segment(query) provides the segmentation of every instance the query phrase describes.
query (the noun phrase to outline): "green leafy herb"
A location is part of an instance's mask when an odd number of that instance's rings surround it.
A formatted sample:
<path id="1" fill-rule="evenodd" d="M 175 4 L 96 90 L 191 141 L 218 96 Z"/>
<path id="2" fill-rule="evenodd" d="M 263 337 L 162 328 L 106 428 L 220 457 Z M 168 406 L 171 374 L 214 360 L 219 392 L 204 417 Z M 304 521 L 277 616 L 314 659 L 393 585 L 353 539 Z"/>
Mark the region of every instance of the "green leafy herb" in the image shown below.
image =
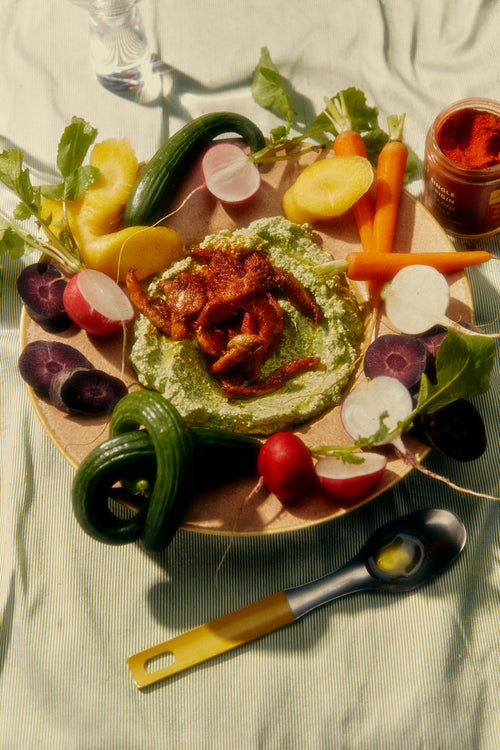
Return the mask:
<path id="1" fill-rule="evenodd" d="M 379 444 L 383 441 L 391 434 L 387 426 L 384 421 L 389 415 L 385 410 L 379 417 L 379 426 L 375 433 L 368 437 L 361 437 L 357 439 L 350 445 L 336 445 L 332 446 L 320 445 L 313 446 L 310 450 L 311 454 L 316 457 L 324 455 L 330 455 L 340 459 L 345 463 L 358 464 L 364 462 L 364 458 L 355 451 L 361 449 L 371 448 Z"/>
<path id="2" fill-rule="evenodd" d="M 255 70 L 254 70 L 251 89 L 253 98 L 259 105 L 275 114 L 279 117 L 287 122 L 287 126 L 283 132 L 287 132 L 290 125 L 294 120 L 296 114 L 293 108 L 290 94 L 285 87 L 283 80 L 278 70 L 272 61 L 267 46 L 261 49 L 261 56 L 259 64 Z M 280 139 L 284 133 L 280 132 Z"/>
<path id="3" fill-rule="evenodd" d="M 485 336 L 471 336 L 467 334 L 463 334 L 453 329 L 449 329 L 438 350 L 436 361 L 436 383 L 432 383 L 426 375 L 422 376 L 417 404 L 415 412 L 425 414 L 431 413 L 460 398 L 473 397 L 486 392 L 489 388 L 491 372 L 494 364 L 495 354 L 495 344 L 493 340 Z"/>
<path id="4" fill-rule="evenodd" d="M 89 165 L 82 166 L 83 162 L 88 150 L 95 140 L 98 131 L 80 118 L 73 117 L 71 123 L 64 131 L 58 146 L 57 165 L 64 181 L 57 185 L 45 185 L 40 188 L 42 195 L 56 201 L 74 200 L 80 198 L 86 191 L 98 178 L 100 174 L 98 169 Z"/>
<path id="5" fill-rule="evenodd" d="M 61 137 L 58 148 L 57 165 L 62 176 L 66 178 L 82 165 L 89 148 L 94 142 L 97 135 L 97 130 L 81 118 L 73 117 L 70 125 L 66 127 Z"/>
<path id="6" fill-rule="evenodd" d="M 331 147 L 335 138 L 340 132 L 351 129 L 361 134 L 365 143 L 368 158 L 374 166 L 381 150 L 390 136 L 378 124 L 378 109 L 367 104 L 365 93 L 354 87 L 346 88 L 332 97 L 324 97 L 325 107 L 306 127 L 305 131 L 297 136 L 290 137 L 291 128 L 298 126 L 291 96 L 277 68 L 273 62 L 267 47 L 262 47 L 259 63 L 253 71 L 252 86 L 252 94 L 255 102 L 285 121 L 286 125 L 274 129 L 271 133 L 269 145 L 251 157 L 256 161 L 272 161 L 291 158 L 303 153 L 319 148 Z M 406 180 L 416 170 L 417 161 L 414 152 L 409 148 L 406 172 Z M 304 146 L 297 151 L 297 145 L 316 140 L 317 145 Z"/>
<path id="7" fill-rule="evenodd" d="M 0 216 L 0 254 L 8 252 L 12 258 L 19 258 L 26 252 L 37 250 L 42 252 L 60 264 L 72 274 L 83 267 L 79 257 L 78 249 L 72 240 L 68 225 L 56 236 L 51 228 L 51 217 L 42 217 L 41 195 L 63 203 L 63 215 L 65 211 L 65 201 L 80 198 L 100 175 L 99 170 L 83 163 L 88 150 L 98 132 L 81 118 L 73 117 L 70 125 L 66 127 L 59 142 L 57 164 L 63 180 L 56 185 L 32 186 L 29 170 L 23 166 L 24 154 L 20 149 L 7 149 L 0 153 L 0 181 L 18 196 L 20 201 L 14 209 L 12 220 L 4 216 Z M 17 223 L 34 218 L 36 225 L 46 234 L 44 239 L 38 238 L 22 229 Z"/>

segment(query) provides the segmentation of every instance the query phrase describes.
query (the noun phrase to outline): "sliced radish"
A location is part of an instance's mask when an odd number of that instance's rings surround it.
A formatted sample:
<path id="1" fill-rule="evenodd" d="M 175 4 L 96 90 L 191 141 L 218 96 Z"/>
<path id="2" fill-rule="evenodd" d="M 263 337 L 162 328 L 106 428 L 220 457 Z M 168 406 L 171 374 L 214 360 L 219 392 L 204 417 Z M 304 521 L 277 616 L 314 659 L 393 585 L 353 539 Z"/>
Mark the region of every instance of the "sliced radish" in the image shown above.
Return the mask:
<path id="1" fill-rule="evenodd" d="M 384 285 L 381 291 L 381 296 L 385 303 L 385 311 L 390 323 L 402 333 L 413 335 L 424 334 L 436 326 L 442 326 L 475 336 L 485 336 L 491 338 L 500 338 L 500 333 L 492 333 L 488 334 L 460 324 L 445 316 L 450 300 L 450 291 L 447 279 L 444 275 L 431 266 L 415 264 L 401 269 L 392 280 Z"/>
<path id="2" fill-rule="evenodd" d="M 450 298 L 449 286 L 445 276 L 431 266 L 413 265 L 404 268 L 396 274 L 394 278 L 383 287 L 381 295 L 385 303 L 385 312 L 391 324 L 403 333 L 415 335 L 424 333 L 439 324 L 447 326 L 450 322 L 446 316 Z"/>
<path id="3" fill-rule="evenodd" d="M 371 342 L 366 351 L 364 358 L 363 367 L 365 375 L 370 378 L 386 375 L 397 378 L 406 388 L 411 388 L 418 383 L 426 368 L 428 359 L 427 351 L 421 339 L 412 336 L 399 334 L 384 334 Z"/>
<path id="4" fill-rule="evenodd" d="M 383 475 L 387 461 L 386 457 L 382 454 L 365 452 L 365 453 L 354 454 L 363 459 L 360 463 L 346 462 L 335 456 L 325 456 L 317 462 L 315 469 L 321 484 L 330 493 L 341 498 L 356 498 L 367 492 L 377 485 Z"/>
<path id="5" fill-rule="evenodd" d="M 388 429 L 390 434 L 376 443 L 380 445 L 388 443 L 396 444 L 399 449 L 400 432 L 397 425 L 407 418 L 413 410 L 413 403 L 411 395 L 407 388 L 396 378 L 388 376 L 379 376 L 361 383 L 346 396 L 341 408 L 341 417 L 343 425 L 353 439 L 364 438 L 369 438 L 376 434 L 380 427 L 381 418 Z"/>
<path id="6" fill-rule="evenodd" d="M 63 300 L 66 311 L 73 322 L 90 333 L 101 335 L 106 335 L 118 331 L 134 317 L 134 309 L 128 297 L 121 287 L 107 275 L 99 271 L 88 269 L 84 269 L 71 278 L 64 291 Z"/>
<path id="7" fill-rule="evenodd" d="M 214 197 L 226 203 L 236 204 L 248 200 L 254 196 L 260 187 L 260 173 L 256 165 L 240 147 L 230 142 L 221 142 L 209 148 L 202 159 L 202 172 L 205 186 Z"/>
<path id="8" fill-rule="evenodd" d="M 61 370 L 51 380 L 49 388 L 49 397 L 53 405 L 60 410 L 69 413 L 99 414 L 111 411 L 119 400 L 127 393 L 127 387 L 122 380 L 104 371 L 93 368 L 91 369 L 74 368 Z"/>

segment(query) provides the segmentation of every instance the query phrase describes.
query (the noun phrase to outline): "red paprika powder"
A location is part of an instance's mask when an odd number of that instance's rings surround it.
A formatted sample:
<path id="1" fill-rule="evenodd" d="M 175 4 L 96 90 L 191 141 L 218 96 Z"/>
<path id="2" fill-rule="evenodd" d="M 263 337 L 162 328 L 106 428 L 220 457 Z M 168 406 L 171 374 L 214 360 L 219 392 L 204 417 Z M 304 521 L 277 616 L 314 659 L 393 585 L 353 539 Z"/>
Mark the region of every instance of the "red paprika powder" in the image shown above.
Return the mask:
<path id="1" fill-rule="evenodd" d="M 455 112 L 443 122 L 437 131 L 436 136 L 437 143 L 442 152 L 454 163 L 468 169 L 484 169 L 500 163 L 500 117 L 492 113 L 472 108 L 464 108 Z"/>
<path id="2" fill-rule="evenodd" d="M 476 237 L 494 233 L 500 229 L 500 102 L 486 99 L 470 99 L 457 102 L 439 114 L 427 134 L 424 165 L 424 203 L 447 232 L 462 237 Z"/>

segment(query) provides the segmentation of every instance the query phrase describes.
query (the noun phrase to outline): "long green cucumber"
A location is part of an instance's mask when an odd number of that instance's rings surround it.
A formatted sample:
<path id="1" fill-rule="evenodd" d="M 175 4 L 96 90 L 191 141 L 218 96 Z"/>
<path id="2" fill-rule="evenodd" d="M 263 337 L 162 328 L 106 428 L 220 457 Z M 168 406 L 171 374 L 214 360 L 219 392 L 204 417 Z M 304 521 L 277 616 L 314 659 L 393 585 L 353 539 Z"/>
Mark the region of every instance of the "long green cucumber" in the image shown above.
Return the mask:
<path id="1" fill-rule="evenodd" d="M 125 208 L 124 219 L 125 226 L 152 224 L 168 212 L 171 202 L 175 196 L 189 168 L 216 136 L 233 133 L 240 135 L 249 147 L 252 153 L 265 147 L 265 138 L 260 129 L 248 118 L 237 113 L 227 112 L 214 112 L 203 115 L 189 122 L 162 144 L 140 173 L 132 188 Z"/>

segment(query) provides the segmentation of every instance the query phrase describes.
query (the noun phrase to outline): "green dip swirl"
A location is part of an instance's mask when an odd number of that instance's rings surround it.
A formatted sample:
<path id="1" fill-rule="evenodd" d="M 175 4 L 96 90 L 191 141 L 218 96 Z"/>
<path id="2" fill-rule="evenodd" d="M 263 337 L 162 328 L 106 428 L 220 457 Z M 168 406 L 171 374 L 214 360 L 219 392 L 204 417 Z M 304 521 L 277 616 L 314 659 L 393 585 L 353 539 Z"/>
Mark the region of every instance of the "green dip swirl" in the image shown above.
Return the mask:
<path id="1" fill-rule="evenodd" d="M 136 319 L 130 358 L 140 383 L 145 387 L 159 391 L 169 399 L 188 422 L 228 428 L 238 432 L 265 434 L 293 427 L 330 409 L 339 403 L 357 356 L 357 347 L 363 332 L 361 317 L 355 300 L 343 276 L 322 280 L 314 272 L 314 266 L 331 258 L 313 241 L 311 226 L 292 223 L 281 217 L 255 220 L 245 229 L 223 231 L 207 237 L 199 246 L 208 248 L 227 238 L 239 248 L 258 249 L 268 257 L 273 264 L 293 273 L 312 294 L 321 308 L 323 317 L 318 325 L 298 311 L 279 293 L 278 298 L 284 314 L 284 329 L 281 344 L 262 368 L 262 378 L 279 366 L 293 359 L 314 356 L 322 358 L 319 367 L 296 377 L 271 394 L 251 398 L 228 400 L 221 392 L 218 380 L 208 372 L 204 354 L 195 339 L 173 341 L 159 331 L 140 313 Z M 191 270 L 197 265 L 190 257 L 173 264 L 162 276 L 154 279 L 147 290 L 151 294 L 158 294 L 159 279 L 173 277 L 182 270 Z"/>

